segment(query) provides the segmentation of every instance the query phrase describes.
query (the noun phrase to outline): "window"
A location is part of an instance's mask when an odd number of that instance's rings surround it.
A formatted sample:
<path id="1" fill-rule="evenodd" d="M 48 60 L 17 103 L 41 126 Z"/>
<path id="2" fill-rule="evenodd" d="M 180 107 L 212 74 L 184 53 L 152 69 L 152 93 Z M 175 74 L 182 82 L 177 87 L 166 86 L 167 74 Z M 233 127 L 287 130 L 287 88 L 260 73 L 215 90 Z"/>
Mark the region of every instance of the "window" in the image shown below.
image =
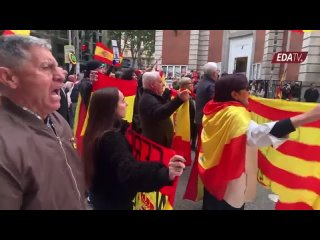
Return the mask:
<path id="1" fill-rule="evenodd" d="M 261 63 L 256 63 L 252 65 L 251 78 L 253 80 L 261 79 Z"/>
<path id="2" fill-rule="evenodd" d="M 187 66 L 183 65 L 162 65 L 162 69 L 166 74 L 166 78 L 176 78 L 181 77 L 181 76 L 186 74 L 188 69 Z"/>

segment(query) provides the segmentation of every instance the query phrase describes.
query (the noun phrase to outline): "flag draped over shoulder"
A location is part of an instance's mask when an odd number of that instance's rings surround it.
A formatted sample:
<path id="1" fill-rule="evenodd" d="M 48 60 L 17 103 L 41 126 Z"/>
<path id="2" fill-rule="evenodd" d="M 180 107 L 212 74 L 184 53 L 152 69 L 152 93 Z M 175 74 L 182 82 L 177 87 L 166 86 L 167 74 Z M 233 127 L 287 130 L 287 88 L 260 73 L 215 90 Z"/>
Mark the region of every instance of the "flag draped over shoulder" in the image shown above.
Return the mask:
<path id="1" fill-rule="evenodd" d="M 101 42 L 97 42 L 96 45 L 94 57 L 95 60 L 98 60 L 107 64 L 112 65 L 113 65 L 113 61 L 114 57 L 113 55 L 113 51 L 111 50 L 102 43 Z M 120 67 L 122 63 L 123 57 L 122 53 L 121 55 L 120 53 L 120 61 L 114 66 L 119 67 Z"/>
<path id="2" fill-rule="evenodd" d="M 5 30 L 3 33 L 3 35 L 22 35 L 29 36 L 31 31 L 32 30 Z"/>
<path id="3" fill-rule="evenodd" d="M 128 103 L 125 119 L 126 120 L 131 123 L 132 122 L 133 112 L 134 101 L 136 92 L 137 85 L 137 81 L 133 80 L 124 80 L 120 79 L 112 78 L 103 74 L 98 74 L 98 81 L 93 82 L 92 91 L 93 92 L 99 89 L 110 87 L 116 87 L 124 94 L 127 105 Z M 79 96 L 75 115 L 74 134 L 77 140 L 78 150 L 80 156 L 82 152 L 82 140 L 86 129 L 88 118 L 87 109 L 84 104 L 81 98 L 80 93 Z"/>
<path id="4" fill-rule="evenodd" d="M 245 170 L 246 140 L 246 133 L 250 120 L 250 114 L 244 106 L 237 102 L 233 102 L 217 103 L 211 100 L 206 104 L 204 110 L 203 127 L 202 136 L 201 134 L 202 143 L 199 154 L 198 165 L 199 174 L 203 183 L 207 190 L 219 200 L 223 198 L 229 181 L 239 178 Z"/>
<path id="5" fill-rule="evenodd" d="M 152 141 L 130 129 L 127 132 L 127 139 L 131 146 L 132 147 L 133 155 L 137 160 L 142 161 L 154 161 L 161 162 L 165 165 L 168 166 L 170 160 L 176 153 L 172 150 L 164 147 Z M 139 192 L 136 196 L 134 200 L 134 210 L 172 210 L 174 206 L 174 200 L 177 186 L 178 182 L 178 178 L 176 178 L 172 186 L 166 186 L 160 189 L 160 191 L 150 192 Z"/>
<path id="6" fill-rule="evenodd" d="M 190 134 L 190 110 L 189 101 L 186 101 L 177 109 L 173 115 L 172 119 L 173 119 L 174 130 L 175 132 L 172 143 L 172 147 L 176 152 L 178 154 L 182 156 L 186 159 L 186 164 L 185 162 L 186 167 L 191 165 L 191 147 L 190 143 L 191 139 Z M 172 90 L 172 96 L 178 96 L 176 95 L 180 92 L 173 89 Z"/>
<path id="7" fill-rule="evenodd" d="M 298 128 L 293 133 L 289 134 L 289 140 L 276 149 L 272 147 L 267 147 L 259 148 L 258 159 L 258 164 L 259 170 L 258 177 L 258 181 L 280 197 L 275 209 L 282 210 L 296 209 L 294 210 L 315 209 L 320 210 L 320 121 L 316 122 L 307 124 Z M 265 122 L 274 121 L 291 117 L 310 110 L 317 105 L 313 103 L 290 102 L 283 100 L 278 100 L 258 98 L 252 96 L 250 100 L 250 109 L 252 112 L 252 119 L 260 124 Z"/>

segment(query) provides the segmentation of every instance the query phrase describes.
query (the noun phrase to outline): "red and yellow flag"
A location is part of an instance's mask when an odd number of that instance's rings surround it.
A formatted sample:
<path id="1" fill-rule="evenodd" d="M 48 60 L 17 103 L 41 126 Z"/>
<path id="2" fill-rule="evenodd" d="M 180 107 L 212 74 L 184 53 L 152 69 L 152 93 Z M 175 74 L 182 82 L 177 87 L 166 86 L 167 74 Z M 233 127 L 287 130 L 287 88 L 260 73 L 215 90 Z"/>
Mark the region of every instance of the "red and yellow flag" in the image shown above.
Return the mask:
<path id="1" fill-rule="evenodd" d="M 92 88 L 92 92 L 96 91 L 96 90 L 108 87 L 115 87 L 119 89 L 124 95 L 128 105 L 125 118 L 128 122 L 132 123 L 134 101 L 137 87 L 137 82 L 133 80 L 127 81 L 129 80 L 124 80 L 120 79 L 112 78 L 103 74 L 98 74 L 98 81 L 94 82 Z M 88 118 L 87 110 L 82 100 L 80 94 L 79 97 L 75 114 L 74 133 L 77 141 L 79 156 L 82 152 L 82 140 L 86 129 Z"/>
<path id="2" fill-rule="evenodd" d="M 113 55 L 113 51 L 106 47 L 103 43 L 99 42 L 97 42 L 96 45 L 94 57 L 95 60 L 98 60 L 107 64 L 111 65 L 113 64 L 113 60 L 114 56 Z M 122 53 L 121 55 L 120 53 L 120 61 L 114 66 L 119 67 L 120 67 L 122 63 L 123 57 Z"/>
<path id="3" fill-rule="evenodd" d="M 275 209 L 283 210 L 296 209 L 315 209 L 320 210 L 320 121 L 307 124 L 301 127 L 297 128 L 295 132 L 289 134 L 289 140 L 276 149 L 272 147 L 264 147 L 259 149 L 258 160 L 259 173 L 258 176 L 258 181 L 280 197 Z M 288 118 L 310 110 L 317 105 L 313 103 L 290 102 L 283 100 L 277 100 L 261 98 L 257 98 L 252 96 L 250 100 L 250 109 L 252 112 L 252 119 L 258 123 L 263 123 Z"/>
<path id="4" fill-rule="evenodd" d="M 155 161 L 160 162 L 167 166 L 172 156 L 176 153 L 171 149 L 166 148 L 158 144 L 139 134 L 134 131 L 129 129 L 127 132 L 127 137 L 128 141 L 132 147 L 133 155 L 137 160 L 142 161 Z M 178 178 L 176 178 L 172 186 L 166 186 L 160 189 L 160 191 L 150 192 L 139 192 L 134 199 L 134 210 L 172 210 L 174 206 L 174 200 L 178 182 Z"/>
<path id="5" fill-rule="evenodd" d="M 317 30 L 291 30 L 292 32 L 305 33 L 316 31 Z"/>
<path id="6" fill-rule="evenodd" d="M 281 78 L 280 81 L 279 85 L 276 91 L 276 98 L 278 99 L 282 99 L 282 91 L 283 83 L 286 77 L 286 75 L 287 69 L 285 69 L 284 73 L 283 73 Z"/>
<path id="7" fill-rule="evenodd" d="M 239 178 L 245 170 L 246 138 L 246 134 L 250 120 L 250 114 L 244 106 L 237 102 L 232 102 L 218 103 L 211 100 L 204 106 L 203 129 L 201 137 L 202 141 L 202 145 L 199 154 L 198 164 L 200 177 L 206 189 L 219 200 L 223 199 L 229 181 Z"/>
<path id="8" fill-rule="evenodd" d="M 175 132 L 172 143 L 172 147 L 176 152 L 178 154 L 182 156 L 186 159 L 186 164 L 185 162 L 186 167 L 191 165 L 191 147 L 190 143 L 191 139 L 190 132 L 190 116 L 189 101 L 187 101 L 182 104 L 175 112 L 172 117 L 173 121 L 174 130 Z M 180 92 L 173 89 L 171 90 L 173 94 L 173 96 L 175 96 Z"/>
<path id="9" fill-rule="evenodd" d="M 3 35 L 24 35 L 29 36 L 31 31 L 32 30 L 5 30 L 3 33 Z"/>

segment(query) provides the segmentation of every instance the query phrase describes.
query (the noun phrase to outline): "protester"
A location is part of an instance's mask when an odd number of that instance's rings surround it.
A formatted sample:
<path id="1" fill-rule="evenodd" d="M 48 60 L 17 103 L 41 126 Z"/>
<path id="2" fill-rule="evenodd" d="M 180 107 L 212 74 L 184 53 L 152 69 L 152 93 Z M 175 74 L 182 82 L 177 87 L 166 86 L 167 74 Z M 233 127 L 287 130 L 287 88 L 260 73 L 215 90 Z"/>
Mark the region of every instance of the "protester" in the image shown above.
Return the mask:
<path id="1" fill-rule="evenodd" d="M 0 196 L 0 209 L 7 209 L 38 210 L 85 209 L 84 190 L 84 181 L 82 167 L 82 163 L 78 158 L 75 142 L 69 124 L 56 111 L 60 106 L 60 98 L 59 91 L 63 84 L 65 73 L 58 65 L 51 52 L 51 46 L 47 41 L 35 37 L 14 35 L 0 37 L 0 87 L 2 95 L 2 106 L 0 112 Z"/>
<path id="2" fill-rule="evenodd" d="M 175 177 L 181 175 L 185 166 L 183 162 L 186 161 L 180 156 L 176 155 L 170 159 L 169 168 L 165 167 L 161 162 L 142 162 L 135 160 L 131 153 L 130 147 L 124 135 L 125 131 L 129 125 L 120 120 L 125 117 L 127 104 L 121 91 L 116 88 L 104 88 L 94 92 L 90 103 L 88 123 L 84 138 L 84 143 L 83 156 L 85 164 L 85 173 L 87 186 L 91 194 L 90 198 L 94 209 L 115 210 L 129 210 L 133 208 L 133 199 L 137 192 L 145 192 L 158 191 L 161 187 L 172 184 Z"/>
<path id="3" fill-rule="evenodd" d="M 160 76 L 158 72 L 145 72 L 142 77 L 143 89 L 143 93 L 140 100 L 139 105 L 139 109 L 140 122 L 142 130 L 142 134 L 151 140 L 163 146 L 170 148 L 172 143 L 172 139 L 174 134 L 172 121 L 171 121 L 170 117 L 182 104 L 184 102 L 189 100 L 189 95 L 188 91 L 180 92 L 178 96 L 172 100 L 167 100 L 167 97 L 162 97 L 163 89 L 164 85 Z"/>
<path id="4" fill-rule="evenodd" d="M 275 149 L 287 139 L 287 135 L 301 125 L 315 121 L 320 119 L 320 105 L 308 112 L 286 119 L 259 125 L 255 122 L 251 120 L 251 116 L 247 108 L 249 104 L 248 99 L 249 94 L 248 89 L 248 82 L 245 76 L 241 74 L 231 74 L 223 77 L 216 81 L 214 100 L 209 101 L 206 105 L 204 109 L 202 140 L 202 147 L 199 157 L 199 172 L 204 185 L 204 190 L 203 209 L 208 210 L 244 210 L 245 202 L 253 200 L 256 191 L 257 157 L 257 147 L 273 145 Z"/>

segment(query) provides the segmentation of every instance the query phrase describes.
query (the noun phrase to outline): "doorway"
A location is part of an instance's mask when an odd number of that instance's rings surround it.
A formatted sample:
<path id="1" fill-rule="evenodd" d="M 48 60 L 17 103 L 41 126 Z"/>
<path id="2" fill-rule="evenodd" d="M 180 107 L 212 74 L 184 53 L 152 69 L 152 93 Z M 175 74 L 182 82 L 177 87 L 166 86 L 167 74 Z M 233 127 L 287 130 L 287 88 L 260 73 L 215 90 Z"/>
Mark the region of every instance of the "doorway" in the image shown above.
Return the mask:
<path id="1" fill-rule="evenodd" d="M 246 75 L 247 67 L 247 65 L 248 57 L 237 57 L 236 59 L 235 57 L 235 61 L 234 64 L 235 62 L 234 70 L 235 68 L 235 73 L 242 73 Z"/>

